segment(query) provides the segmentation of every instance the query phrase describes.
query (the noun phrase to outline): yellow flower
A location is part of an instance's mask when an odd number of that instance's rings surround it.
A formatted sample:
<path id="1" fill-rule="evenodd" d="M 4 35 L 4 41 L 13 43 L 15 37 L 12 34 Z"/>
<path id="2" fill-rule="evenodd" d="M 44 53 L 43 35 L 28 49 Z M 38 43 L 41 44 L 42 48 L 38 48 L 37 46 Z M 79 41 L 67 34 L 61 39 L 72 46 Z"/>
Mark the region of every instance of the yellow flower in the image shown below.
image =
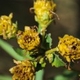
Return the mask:
<path id="1" fill-rule="evenodd" d="M 52 20 L 53 16 L 54 17 L 53 13 L 56 6 L 56 4 L 52 1 L 54 0 L 35 0 L 34 2 L 34 6 L 33 7 L 35 15 L 35 19 L 41 26 L 41 27 L 45 28 Z"/>
<path id="2" fill-rule="evenodd" d="M 13 75 L 12 78 L 12 80 L 35 80 L 35 69 L 32 62 L 28 60 L 24 60 L 26 61 L 14 61 L 17 65 L 11 68 L 10 71 Z"/>
<path id="3" fill-rule="evenodd" d="M 17 25 L 13 23 L 12 22 L 11 20 L 13 16 L 12 12 L 10 15 L 9 13 L 9 16 L 4 15 L 0 17 L 0 35 L 3 36 L 4 39 L 8 39 L 6 38 L 10 39 L 10 38 L 15 36 L 17 28 Z"/>
<path id="4" fill-rule="evenodd" d="M 62 38 L 59 38 L 59 41 L 58 46 L 59 52 L 61 55 L 62 56 L 66 59 L 67 62 L 73 62 L 71 61 L 75 62 L 73 61 L 80 59 L 80 40 L 79 39 L 72 36 L 66 35 Z"/>
<path id="5" fill-rule="evenodd" d="M 25 31 L 24 32 L 20 31 L 18 33 L 19 37 L 18 35 L 18 43 L 21 48 L 27 50 L 31 50 L 35 49 L 39 46 L 40 42 L 40 39 L 37 31 L 34 29 L 27 26 L 25 26 Z"/>

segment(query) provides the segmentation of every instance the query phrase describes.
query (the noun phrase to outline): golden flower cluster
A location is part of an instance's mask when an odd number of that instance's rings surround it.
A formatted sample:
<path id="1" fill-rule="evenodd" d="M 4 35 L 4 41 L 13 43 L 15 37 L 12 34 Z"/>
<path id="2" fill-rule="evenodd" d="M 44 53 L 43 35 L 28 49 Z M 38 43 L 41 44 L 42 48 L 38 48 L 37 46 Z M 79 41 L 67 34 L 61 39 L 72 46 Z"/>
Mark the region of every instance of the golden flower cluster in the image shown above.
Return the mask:
<path id="1" fill-rule="evenodd" d="M 14 61 L 17 65 L 11 68 L 10 71 L 13 75 L 12 78 L 12 80 L 35 80 L 35 69 L 32 62 L 28 60 L 24 60 L 26 61 Z"/>
<path id="2" fill-rule="evenodd" d="M 54 17 L 53 12 L 55 10 L 56 4 L 52 1 L 54 0 L 35 0 L 34 2 L 34 6 L 33 7 L 35 15 L 35 19 L 41 26 L 42 27 L 44 28 L 49 24 L 53 17 Z"/>
<path id="3" fill-rule="evenodd" d="M 20 31 L 18 31 L 18 43 L 21 48 L 27 50 L 31 50 L 35 49 L 39 46 L 40 42 L 40 40 L 38 32 L 33 28 L 31 28 L 27 26 L 25 26 L 25 31 L 24 32 Z"/>
<path id="4" fill-rule="evenodd" d="M 59 38 L 58 48 L 59 50 L 60 55 L 61 55 L 65 58 L 67 62 L 74 62 L 76 60 L 80 59 L 80 40 L 79 39 L 72 36 L 66 35 L 62 38 Z"/>
<path id="5" fill-rule="evenodd" d="M 3 36 L 4 39 L 8 39 L 6 38 L 10 39 L 10 38 L 15 36 L 17 28 L 17 25 L 13 23 L 12 22 L 11 20 L 13 16 L 12 12 L 10 15 L 9 13 L 9 16 L 4 15 L 0 17 L 0 35 Z"/>

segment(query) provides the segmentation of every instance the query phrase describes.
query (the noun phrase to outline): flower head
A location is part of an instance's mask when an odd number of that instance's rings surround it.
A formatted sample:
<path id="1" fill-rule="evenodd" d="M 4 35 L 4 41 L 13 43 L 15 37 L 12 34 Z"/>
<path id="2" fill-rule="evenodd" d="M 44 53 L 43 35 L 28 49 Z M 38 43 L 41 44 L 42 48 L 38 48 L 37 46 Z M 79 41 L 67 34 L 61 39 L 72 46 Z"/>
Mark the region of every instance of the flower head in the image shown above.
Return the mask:
<path id="1" fill-rule="evenodd" d="M 14 61 L 17 65 L 11 68 L 10 71 L 13 75 L 12 78 L 12 80 L 35 80 L 35 69 L 32 62 L 28 60 L 24 60 L 26 61 Z"/>
<path id="2" fill-rule="evenodd" d="M 62 38 L 59 38 L 58 48 L 59 50 L 60 55 L 61 55 L 65 58 L 67 62 L 70 62 L 80 59 L 80 40 L 79 39 L 72 36 L 66 35 Z"/>
<path id="3" fill-rule="evenodd" d="M 10 39 L 10 38 L 15 36 L 17 28 L 17 25 L 13 23 L 12 22 L 11 20 L 13 16 L 12 12 L 10 15 L 9 13 L 9 16 L 4 15 L 0 17 L 0 35 L 3 36 L 4 39 L 8 39 L 6 38 Z"/>
<path id="4" fill-rule="evenodd" d="M 19 37 L 18 35 L 18 43 L 21 48 L 27 50 L 31 50 L 35 49 L 39 46 L 40 42 L 40 39 L 37 31 L 34 29 L 27 26 L 25 26 L 25 31 L 24 32 L 20 31 L 18 33 Z"/>
<path id="5" fill-rule="evenodd" d="M 52 20 L 53 16 L 54 17 L 52 13 L 54 10 L 56 6 L 56 4 L 52 1 L 54 0 L 35 0 L 34 2 L 34 6 L 33 7 L 35 15 L 35 19 L 41 26 L 41 27 L 45 28 L 48 24 L 49 26 L 49 24 Z"/>

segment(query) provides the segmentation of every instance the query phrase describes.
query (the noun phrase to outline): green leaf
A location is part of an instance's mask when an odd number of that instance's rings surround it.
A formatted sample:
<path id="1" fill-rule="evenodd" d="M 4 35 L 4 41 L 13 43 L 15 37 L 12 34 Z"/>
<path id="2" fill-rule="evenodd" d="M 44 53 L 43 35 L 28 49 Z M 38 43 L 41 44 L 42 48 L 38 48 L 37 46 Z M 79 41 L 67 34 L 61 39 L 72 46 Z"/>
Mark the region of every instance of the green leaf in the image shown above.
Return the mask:
<path id="1" fill-rule="evenodd" d="M 24 54 L 27 52 L 25 50 L 18 48 L 15 49 L 14 47 L 14 49 L 19 55 L 24 56 Z"/>
<path id="2" fill-rule="evenodd" d="M 35 61 L 33 62 L 35 67 L 37 67 L 37 62 Z"/>
<path id="3" fill-rule="evenodd" d="M 50 49 L 52 45 L 52 40 L 50 32 L 48 35 L 47 33 L 45 37 L 46 39 L 46 44 L 47 42 Z"/>
<path id="4" fill-rule="evenodd" d="M 18 48 L 14 50 L 20 55 L 21 56 L 22 56 L 26 59 L 28 59 L 33 60 L 34 58 L 30 56 L 31 52 Z"/>
<path id="5" fill-rule="evenodd" d="M 55 54 L 54 53 L 55 57 L 53 63 L 52 61 L 52 66 L 58 67 L 63 66 L 65 66 L 65 63 L 61 60 L 63 59 L 59 58 L 59 55 Z"/>
<path id="6" fill-rule="evenodd" d="M 46 66 L 46 62 L 45 62 L 41 64 L 41 67 L 45 67 Z"/>

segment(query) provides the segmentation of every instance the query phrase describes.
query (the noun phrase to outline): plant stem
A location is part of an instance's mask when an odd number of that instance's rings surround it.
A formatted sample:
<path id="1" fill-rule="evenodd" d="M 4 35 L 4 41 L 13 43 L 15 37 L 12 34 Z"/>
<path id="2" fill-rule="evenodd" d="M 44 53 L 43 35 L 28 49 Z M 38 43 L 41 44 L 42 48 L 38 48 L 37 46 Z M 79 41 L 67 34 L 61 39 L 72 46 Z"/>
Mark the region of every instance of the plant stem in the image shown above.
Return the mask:
<path id="1" fill-rule="evenodd" d="M 53 52 L 58 51 L 57 47 L 52 49 L 51 49 L 45 52 L 45 54 L 55 53 Z"/>
<path id="2" fill-rule="evenodd" d="M 11 76 L 8 76 L 0 75 L 0 80 L 12 80 Z"/>
<path id="3" fill-rule="evenodd" d="M 44 69 L 40 70 L 37 72 L 36 73 L 36 79 L 34 80 L 43 80 Z"/>
<path id="4" fill-rule="evenodd" d="M 18 60 L 24 60 L 24 58 L 16 53 L 12 46 L 6 42 L 0 39 L 0 47 L 3 49 L 10 55 L 14 58 Z"/>

